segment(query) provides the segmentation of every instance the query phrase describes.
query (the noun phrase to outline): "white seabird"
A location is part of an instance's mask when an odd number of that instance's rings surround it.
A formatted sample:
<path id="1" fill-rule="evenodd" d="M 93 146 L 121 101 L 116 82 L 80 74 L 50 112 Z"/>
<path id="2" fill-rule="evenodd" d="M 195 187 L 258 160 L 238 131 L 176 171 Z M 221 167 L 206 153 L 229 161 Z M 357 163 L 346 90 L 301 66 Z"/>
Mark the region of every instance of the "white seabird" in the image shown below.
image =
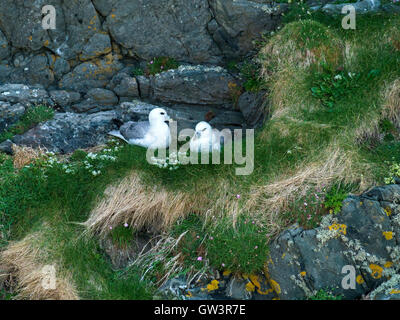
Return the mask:
<path id="1" fill-rule="evenodd" d="M 161 108 L 154 108 L 149 115 L 149 121 L 129 122 L 126 123 L 121 126 L 119 131 L 113 131 L 108 134 L 119 138 L 125 141 L 129 144 L 136 145 L 152 149 L 165 149 L 169 147 L 171 140 L 170 128 L 168 124 L 171 120 L 166 111 Z"/>
<path id="2" fill-rule="evenodd" d="M 209 123 L 202 121 L 197 124 L 195 130 L 195 135 L 191 138 L 190 143 L 190 151 L 193 152 L 203 153 L 204 152 L 220 151 L 221 147 L 221 135 L 219 131 L 211 127 Z"/>

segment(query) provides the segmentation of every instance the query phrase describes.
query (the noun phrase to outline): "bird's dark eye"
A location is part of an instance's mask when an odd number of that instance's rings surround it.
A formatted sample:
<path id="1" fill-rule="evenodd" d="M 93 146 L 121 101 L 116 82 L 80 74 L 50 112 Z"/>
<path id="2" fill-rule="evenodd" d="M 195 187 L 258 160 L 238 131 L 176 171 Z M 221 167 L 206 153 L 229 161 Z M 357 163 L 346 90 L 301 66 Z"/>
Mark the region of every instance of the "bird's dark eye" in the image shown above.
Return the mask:
<path id="1" fill-rule="evenodd" d="M 165 115 L 165 113 L 163 112 L 159 113 L 162 115 Z"/>

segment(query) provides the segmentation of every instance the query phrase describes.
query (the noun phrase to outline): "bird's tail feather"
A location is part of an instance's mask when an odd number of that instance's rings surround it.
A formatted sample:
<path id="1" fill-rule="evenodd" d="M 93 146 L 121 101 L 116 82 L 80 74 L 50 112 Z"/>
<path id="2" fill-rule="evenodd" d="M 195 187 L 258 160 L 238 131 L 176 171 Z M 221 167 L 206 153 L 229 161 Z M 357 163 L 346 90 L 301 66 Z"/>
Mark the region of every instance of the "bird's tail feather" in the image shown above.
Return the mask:
<path id="1" fill-rule="evenodd" d="M 122 135 L 119 131 L 112 131 L 107 134 L 118 138 L 121 139 L 126 142 L 129 143 Z"/>

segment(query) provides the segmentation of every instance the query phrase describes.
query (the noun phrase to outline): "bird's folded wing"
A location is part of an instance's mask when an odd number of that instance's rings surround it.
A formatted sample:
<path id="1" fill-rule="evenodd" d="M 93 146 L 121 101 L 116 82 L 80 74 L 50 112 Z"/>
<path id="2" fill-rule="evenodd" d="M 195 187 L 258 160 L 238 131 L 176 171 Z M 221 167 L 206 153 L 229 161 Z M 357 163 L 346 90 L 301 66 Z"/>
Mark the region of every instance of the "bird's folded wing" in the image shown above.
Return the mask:
<path id="1" fill-rule="evenodd" d="M 121 126 L 120 131 L 123 137 L 127 140 L 143 139 L 149 131 L 150 125 L 148 121 L 143 121 L 139 122 L 128 122 Z"/>

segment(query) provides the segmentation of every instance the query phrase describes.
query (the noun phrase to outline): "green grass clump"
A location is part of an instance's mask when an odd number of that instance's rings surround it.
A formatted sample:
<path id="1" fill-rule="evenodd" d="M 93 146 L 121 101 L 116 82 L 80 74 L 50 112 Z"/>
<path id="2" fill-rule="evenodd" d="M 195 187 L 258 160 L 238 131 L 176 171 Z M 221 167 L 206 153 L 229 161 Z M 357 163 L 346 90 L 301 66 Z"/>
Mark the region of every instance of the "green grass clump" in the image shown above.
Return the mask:
<path id="1" fill-rule="evenodd" d="M 343 202 L 348 196 L 351 191 L 357 189 L 357 187 L 353 185 L 345 185 L 337 184 L 333 186 L 332 186 L 330 190 L 326 193 L 324 204 L 325 208 L 330 211 L 329 212 L 329 213 L 336 214 L 338 214 L 341 210 L 343 203 Z"/>
<path id="2" fill-rule="evenodd" d="M 127 248 L 130 243 L 134 240 L 135 233 L 137 232 L 128 226 L 123 225 L 121 226 L 113 227 L 109 235 L 114 245 L 118 246 L 120 248 Z"/>
<path id="3" fill-rule="evenodd" d="M 176 69 L 179 67 L 179 63 L 174 59 L 169 57 L 156 57 L 147 64 L 146 70 L 146 74 L 149 75 L 153 75 L 170 70 L 171 69 Z"/>
<path id="4" fill-rule="evenodd" d="M 242 272 L 250 274 L 257 272 L 262 271 L 269 251 L 267 243 L 267 228 L 257 220 L 250 217 L 240 216 L 234 225 L 232 219 L 227 217 L 223 218 L 218 221 L 212 221 L 205 225 L 199 216 L 191 215 L 176 225 L 172 231 L 175 236 L 187 231 L 184 237 L 180 243 L 179 251 L 184 255 L 185 264 L 189 266 L 195 266 L 198 271 L 205 267 L 205 261 L 207 261 L 210 267 L 219 270 L 229 270 L 233 272 Z"/>
<path id="5" fill-rule="evenodd" d="M 308 298 L 308 300 L 342 300 L 343 298 L 343 296 L 342 295 L 336 296 L 329 292 L 329 291 L 322 289 L 321 289 L 313 296 Z"/>
<path id="6" fill-rule="evenodd" d="M 22 134 L 34 127 L 40 123 L 49 120 L 53 118 L 55 113 L 54 109 L 44 105 L 36 105 L 38 106 L 31 107 L 27 110 L 23 116 L 19 120 L 19 121 L 4 132 L 0 134 L 0 142 L 10 139 L 15 135 Z"/>

